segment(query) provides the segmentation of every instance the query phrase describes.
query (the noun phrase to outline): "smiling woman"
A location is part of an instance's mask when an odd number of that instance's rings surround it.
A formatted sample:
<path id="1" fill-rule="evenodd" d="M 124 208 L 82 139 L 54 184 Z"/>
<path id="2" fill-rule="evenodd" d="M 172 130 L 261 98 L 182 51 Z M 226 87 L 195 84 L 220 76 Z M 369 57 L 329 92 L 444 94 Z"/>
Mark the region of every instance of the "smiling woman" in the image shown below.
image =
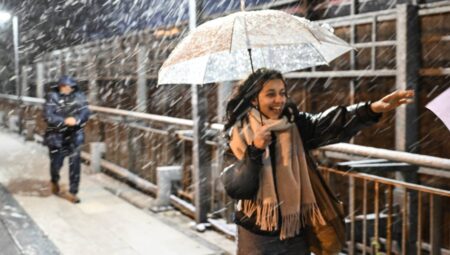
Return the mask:
<path id="1" fill-rule="evenodd" d="M 229 196 L 238 200 L 234 219 L 238 227 L 238 254 L 309 254 L 310 250 L 317 254 L 337 254 L 345 243 L 345 228 L 343 220 L 342 204 L 336 199 L 318 171 L 309 151 L 321 146 L 348 140 L 360 130 L 377 122 L 382 114 L 408 102 L 414 94 L 412 91 L 396 91 L 373 103 L 367 102 L 349 106 L 336 106 L 318 114 L 299 112 L 294 104 L 288 100 L 284 78 L 280 72 L 263 68 L 255 71 L 238 87 L 227 106 L 227 122 L 225 126 L 230 148 L 226 156 L 233 164 L 222 172 L 222 181 Z"/>
<path id="2" fill-rule="evenodd" d="M 273 79 L 275 80 L 270 80 L 265 83 L 261 91 L 258 95 L 256 99 L 252 100 L 253 105 L 259 108 L 260 112 L 266 117 L 270 119 L 279 119 L 281 115 L 282 111 L 287 99 L 285 84 L 283 80 L 279 79 Z"/>

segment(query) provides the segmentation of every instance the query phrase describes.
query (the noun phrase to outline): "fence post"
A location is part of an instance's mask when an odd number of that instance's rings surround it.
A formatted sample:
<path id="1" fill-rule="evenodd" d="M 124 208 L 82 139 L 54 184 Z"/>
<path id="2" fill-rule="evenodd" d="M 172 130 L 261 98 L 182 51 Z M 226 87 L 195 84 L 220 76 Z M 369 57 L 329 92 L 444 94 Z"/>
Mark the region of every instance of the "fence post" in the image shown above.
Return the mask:
<path id="1" fill-rule="evenodd" d="M 409 89 L 416 91 L 414 102 L 410 104 L 401 106 L 396 109 L 396 116 L 395 120 L 396 127 L 395 131 L 396 143 L 396 149 L 402 151 L 417 152 L 418 148 L 418 121 L 417 123 L 418 112 L 417 108 L 419 96 L 419 78 L 420 60 L 420 36 L 418 28 L 419 24 L 418 19 L 419 19 L 417 6 L 402 4 L 397 6 L 397 23 L 396 30 L 397 36 L 396 59 L 397 68 L 396 81 L 396 89 L 402 90 Z"/>
<path id="2" fill-rule="evenodd" d="M 192 117 L 194 121 L 193 134 L 193 152 L 192 156 L 195 187 L 195 207 L 196 205 L 195 218 L 197 223 L 207 223 L 207 214 L 211 208 L 211 151 L 208 145 L 206 145 L 206 133 L 207 127 L 205 125 L 208 113 L 206 87 L 193 84 L 191 86 L 192 113 Z M 202 0 L 189 0 L 189 26 L 191 30 L 195 28 L 200 18 Z"/>
<path id="3" fill-rule="evenodd" d="M 397 15 L 396 34 L 397 38 L 396 57 L 397 72 L 396 79 L 396 89 L 411 89 L 415 91 L 414 103 L 401 106 L 396 109 L 396 115 L 395 142 L 397 150 L 402 151 L 417 152 L 419 147 L 418 138 L 418 124 L 417 120 L 418 116 L 419 80 L 420 60 L 421 62 L 420 49 L 421 41 L 420 41 L 418 5 L 400 4 L 397 7 Z M 417 224 L 417 192 L 410 192 L 405 195 L 410 197 L 408 208 L 409 215 L 408 220 L 408 234 L 407 254 L 416 254 Z M 417 183 L 417 167 L 413 167 L 408 171 L 396 172 L 396 179 L 414 183 Z M 402 193 L 398 189 L 397 192 Z"/>
<path id="4" fill-rule="evenodd" d="M 28 78 L 28 67 L 27 65 L 23 65 L 22 68 L 22 76 L 21 83 L 22 89 L 21 87 L 22 96 L 27 96 L 29 95 Z"/>
<path id="5" fill-rule="evenodd" d="M 192 85 L 192 108 L 194 121 L 193 144 L 193 156 L 192 158 L 194 170 L 195 194 L 195 204 L 196 208 L 195 217 L 197 223 L 207 223 L 207 214 L 211 208 L 211 149 L 206 143 L 206 133 L 207 127 L 205 124 L 208 111 L 207 110 L 207 100 L 206 89 L 205 87 L 199 88 L 198 85 Z"/>
<path id="6" fill-rule="evenodd" d="M 223 136 L 219 133 L 216 137 L 217 137 L 218 146 L 216 148 L 216 166 L 214 170 L 212 179 L 215 183 L 214 184 L 214 194 L 213 199 L 217 199 L 221 202 L 218 203 L 216 208 L 213 208 L 213 210 L 217 210 L 224 207 L 227 209 L 225 210 L 220 210 L 222 217 L 226 219 L 228 223 L 231 222 L 231 217 L 234 206 L 233 200 L 229 199 L 226 194 L 225 190 L 219 178 L 220 174 L 224 167 L 224 154 L 226 147 L 226 142 Z M 218 85 L 217 94 L 217 122 L 221 123 L 226 115 L 226 103 L 228 98 L 232 92 L 233 86 L 233 82 L 227 81 L 228 82 L 223 82 Z M 221 198 L 215 194 L 222 194 Z"/>
<path id="7" fill-rule="evenodd" d="M 36 96 L 39 98 L 43 98 L 44 96 L 44 68 L 43 63 L 39 62 L 37 63 L 36 64 Z"/>
<path id="8" fill-rule="evenodd" d="M 94 172 L 100 172 L 101 170 L 101 162 L 103 154 L 106 152 L 106 147 L 105 143 L 101 142 L 91 142 L 90 145 L 91 160 L 90 163 L 91 170 Z"/>
<path id="9" fill-rule="evenodd" d="M 443 233 L 442 228 L 442 220 L 443 216 L 442 207 L 442 198 L 437 195 L 430 195 L 430 255 L 437 255 L 441 254 L 442 237 Z"/>
<path id="10" fill-rule="evenodd" d="M 181 180 L 182 176 L 182 167 L 179 165 L 174 165 L 170 166 L 160 166 L 156 168 L 157 174 L 157 198 L 154 203 L 154 205 L 151 209 L 155 212 L 163 211 L 170 208 L 170 198 L 172 186 L 172 182 Z"/>
<path id="11" fill-rule="evenodd" d="M 355 193 L 356 189 L 355 184 L 355 179 L 352 175 L 349 178 L 349 214 L 351 222 L 350 223 L 350 240 L 348 250 L 349 255 L 354 255 L 355 253 L 355 246 L 356 242 L 355 237 L 356 239 L 355 232 L 355 221 L 356 217 L 355 213 Z M 366 248 L 365 246 L 364 249 Z"/>
<path id="12" fill-rule="evenodd" d="M 137 77 L 136 102 L 136 107 L 137 111 L 144 112 L 148 111 L 147 110 L 147 81 L 146 76 L 148 56 L 148 51 L 146 47 L 140 47 L 138 48 L 137 59 L 137 71 L 136 69 Z"/>
<path id="13" fill-rule="evenodd" d="M 35 140 L 34 139 L 34 132 L 36 124 L 36 121 L 34 120 L 27 120 L 25 121 L 26 131 L 26 140 L 31 141 Z"/>
<path id="14" fill-rule="evenodd" d="M 89 86 L 88 95 L 89 103 L 92 104 L 97 105 L 98 103 L 98 94 L 97 73 L 97 67 L 96 58 L 92 57 L 87 67 L 88 78 Z"/>

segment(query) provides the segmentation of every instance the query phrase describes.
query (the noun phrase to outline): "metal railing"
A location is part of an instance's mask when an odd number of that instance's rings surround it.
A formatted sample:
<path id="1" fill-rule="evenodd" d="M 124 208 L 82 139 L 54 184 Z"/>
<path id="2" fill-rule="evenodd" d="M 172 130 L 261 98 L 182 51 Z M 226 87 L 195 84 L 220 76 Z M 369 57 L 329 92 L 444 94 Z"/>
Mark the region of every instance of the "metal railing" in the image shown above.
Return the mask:
<path id="1" fill-rule="evenodd" d="M 325 167 L 320 168 L 328 180 L 334 175 L 346 180 L 348 184 L 348 195 L 349 201 L 347 213 L 350 227 L 347 250 L 350 255 L 358 252 L 362 254 L 425 254 L 450 254 L 449 247 L 443 248 L 442 239 L 445 229 L 449 229 L 450 224 L 443 222 L 442 210 L 444 203 L 450 202 L 450 191 L 414 184 L 362 173 L 347 172 Z M 357 191 L 361 196 L 361 191 L 356 188 L 358 181 L 362 188 L 362 205 L 358 204 L 356 199 Z M 400 238 L 395 239 L 393 227 L 399 229 Z M 386 205 L 385 211 L 380 210 L 382 199 Z M 399 202 L 399 209 L 394 211 L 394 201 Z M 369 186 L 373 186 L 373 190 L 369 196 Z M 424 235 L 428 235 L 428 243 L 423 239 Z M 368 208 L 371 201 L 373 203 L 370 212 Z M 372 226 L 370 231 L 368 224 L 369 218 Z M 426 233 L 426 221 L 430 225 Z"/>
<path id="2" fill-rule="evenodd" d="M 342 195 L 348 198 L 347 214 L 349 227 L 347 252 L 351 254 L 362 253 L 408 254 L 425 252 L 430 254 L 447 253 L 449 247 L 444 247 L 442 241 L 439 237 L 443 234 L 438 226 L 444 224 L 440 215 L 443 202 L 450 198 L 450 191 L 423 186 L 367 174 L 340 171 L 335 169 L 322 167 L 321 169 L 333 188 L 347 186 L 343 185 L 335 185 L 338 178 L 345 179 L 349 189 Z M 178 193 L 171 196 L 172 204 L 192 216 L 195 210 L 192 197 L 195 196 L 192 186 L 191 169 L 189 159 L 189 147 L 190 133 L 185 131 L 193 126 L 192 120 L 150 114 L 96 106 L 89 106 L 95 114 L 93 122 L 110 125 L 111 130 L 103 126 L 104 133 L 123 125 L 125 129 L 133 134 L 123 138 L 119 131 L 105 139 L 111 154 L 121 150 L 121 145 L 127 145 L 127 152 L 116 157 L 106 155 L 101 164 L 103 168 L 108 170 L 132 183 L 137 187 L 154 195 L 157 185 L 154 173 L 147 175 L 130 167 L 130 159 L 124 163 L 116 158 L 127 157 L 127 153 L 140 153 L 132 150 L 137 136 L 142 135 L 147 137 L 146 142 L 152 145 L 156 143 L 167 143 L 159 146 L 172 147 L 172 150 L 163 149 L 157 150 L 158 155 L 153 155 L 154 165 L 179 164 L 183 165 L 183 181 Z M 367 157 L 382 158 L 446 171 L 450 170 L 450 160 L 428 156 L 348 144 L 336 144 L 320 148 L 326 152 L 336 152 Z M 233 201 L 226 196 L 217 179 L 223 163 L 219 162 L 212 162 L 214 173 L 211 183 L 213 187 L 211 197 L 213 218 L 229 219 Z M 9 112 L 16 107 L 17 96 L 0 94 L 0 111 Z M 23 96 L 23 104 L 30 108 L 28 114 L 34 114 L 40 109 L 45 100 Z M 173 147 L 182 147 L 183 159 L 177 162 L 160 156 L 174 151 Z M 208 143 L 212 153 L 221 153 L 218 139 Z M 223 226 L 224 221 L 210 220 L 219 228 L 230 236 L 234 235 Z M 87 128 L 87 133 L 96 137 L 99 130 L 95 125 Z M 216 123 L 208 126 L 216 131 L 221 130 L 222 125 Z M 399 204 L 395 208 L 393 194 L 399 190 L 403 192 L 395 199 Z M 426 233 L 425 228 L 427 214 L 430 221 L 430 233 Z M 410 234 L 413 227 L 418 229 L 416 238 L 411 239 Z M 380 201 L 386 201 L 386 211 L 380 210 Z M 415 206 L 418 215 L 411 216 L 411 205 Z M 84 151 L 83 158 L 89 161 L 91 156 Z M 152 172 L 149 167 L 143 167 L 144 173 Z M 373 195 L 373 206 L 368 204 L 371 199 Z M 429 210 L 424 212 L 424 205 L 428 206 Z M 413 249 L 411 247 L 411 240 L 415 240 Z M 373 192 L 369 191 L 369 186 L 373 186 Z M 360 181 L 363 187 L 357 188 Z M 401 222 L 400 232 L 397 227 Z M 167 137 L 175 139 L 170 142 Z M 43 130 L 37 130 L 42 134 Z M 137 131 L 142 133 L 132 133 Z"/>

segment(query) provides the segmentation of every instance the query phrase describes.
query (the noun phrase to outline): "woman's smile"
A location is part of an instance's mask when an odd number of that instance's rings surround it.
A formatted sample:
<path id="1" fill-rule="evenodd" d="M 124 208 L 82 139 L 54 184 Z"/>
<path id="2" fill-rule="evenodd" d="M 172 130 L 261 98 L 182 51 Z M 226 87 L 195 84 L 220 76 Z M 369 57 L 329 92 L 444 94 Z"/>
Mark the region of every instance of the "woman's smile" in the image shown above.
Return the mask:
<path id="1" fill-rule="evenodd" d="M 274 112 L 276 114 L 281 114 L 283 106 L 271 106 L 270 105 L 269 110 Z"/>

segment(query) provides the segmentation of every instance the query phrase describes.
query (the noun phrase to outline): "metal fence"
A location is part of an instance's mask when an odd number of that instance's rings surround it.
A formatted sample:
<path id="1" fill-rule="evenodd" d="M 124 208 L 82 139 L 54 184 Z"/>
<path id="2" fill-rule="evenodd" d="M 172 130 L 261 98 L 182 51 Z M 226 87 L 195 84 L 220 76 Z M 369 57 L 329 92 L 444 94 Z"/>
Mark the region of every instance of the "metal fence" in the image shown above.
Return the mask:
<path id="1" fill-rule="evenodd" d="M 347 172 L 325 167 L 319 167 L 328 181 L 335 184 L 345 185 L 348 189 L 343 196 L 349 200 L 346 207 L 347 223 L 347 237 L 348 243 L 347 250 L 348 254 L 450 254 L 448 242 L 444 244 L 444 236 L 448 237 L 449 223 L 444 221 L 443 212 L 450 201 L 450 191 L 395 180 L 363 173 Z"/>
<path id="2" fill-rule="evenodd" d="M 333 190 L 336 190 L 341 199 L 348 201 L 346 208 L 348 230 L 346 251 L 350 254 L 450 254 L 448 237 L 450 226 L 443 218 L 448 217 L 450 197 L 450 191 L 413 184 L 368 174 L 344 171 L 326 167 L 320 167 L 323 174 Z M 145 191 L 155 194 L 158 186 L 156 172 L 157 166 L 178 165 L 182 167 L 182 179 L 175 192 L 170 198 L 173 205 L 193 217 L 196 207 L 194 198 L 199 191 L 195 191 L 191 162 L 192 147 L 190 130 L 194 121 L 189 120 L 95 106 L 89 106 L 94 114 L 86 129 L 87 142 L 104 142 L 107 148 L 104 158 L 101 162 L 102 167 Z M 230 237 L 234 237 L 233 224 L 226 225 L 233 209 L 233 201 L 226 196 L 217 176 L 223 168 L 220 135 L 216 134 L 223 127 L 219 124 L 212 124 L 208 126 L 213 131 L 208 143 L 212 162 L 204 162 L 212 165 L 211 191 L 210 198 L 212 208 L 208 215 L 211 223 Z M 446 159 L 347 144 L 339 144 L 320 148 L 327 153 L 331 151 L 369 157 L 383 158 L 446 171 L 450 169 L 450 160 Z M 43 99 L 24 97 L 22 107 L 18 106 L 16 96 L 0 95 L 0 112 L 9 117 L 22 113 L 23 124 L 30 121 L 36 123 L 34 130 L 37 134 L 43 135 L 45 125 L 41 119 Z M 91 160 L 87 145 L 84 149 L 83 158 L 87 161 Z"/>

